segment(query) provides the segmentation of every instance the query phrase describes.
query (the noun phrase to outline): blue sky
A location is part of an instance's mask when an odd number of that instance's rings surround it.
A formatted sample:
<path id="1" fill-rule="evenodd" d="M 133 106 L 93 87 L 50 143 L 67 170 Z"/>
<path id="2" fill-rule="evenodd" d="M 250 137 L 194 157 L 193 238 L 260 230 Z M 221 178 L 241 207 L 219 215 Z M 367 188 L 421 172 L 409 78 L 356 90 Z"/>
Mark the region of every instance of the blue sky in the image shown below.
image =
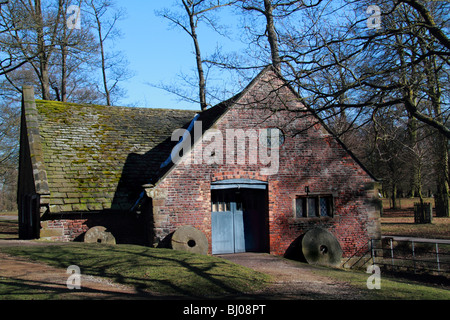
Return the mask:
<path id="1" fill-rule="evenodd" d="M 176 96 L 160 89 L 152 87 L 150 83 L 157 84 L 164 83 L 168 85 L 182 83 L 178 76 L 180 73 L 195 76 L 195 58 L 193 54 L 193 47 L 191 38 L 179 28 L 171 27 L 169 21 L 155 14 L 155 10 L 160 10 L 164 8 L 170 8 L 175 1 L 137 0 L 126 1 L 122 0 L 117 0 L 117 5 L 126 9 L 127 15 L 118 26 L 124 36 L 120 39 L 113 42 L 113 49 L 122 51 L 130 63 L 129 68 L 136 74 L 133 78 L 121 84 L 127 91 L 128 97 L 121 100 L 119 105 L 159 108 L 199 109 L 199 105 L 179 100 Z M 202 55 L 211 54 L 219 41 L 231 50 L 239 44 L 224 39 L 209 29 L 199 29 L 199 40 L 202 47 Z M 231 22 L 222 20 L 223 24 Z"/>

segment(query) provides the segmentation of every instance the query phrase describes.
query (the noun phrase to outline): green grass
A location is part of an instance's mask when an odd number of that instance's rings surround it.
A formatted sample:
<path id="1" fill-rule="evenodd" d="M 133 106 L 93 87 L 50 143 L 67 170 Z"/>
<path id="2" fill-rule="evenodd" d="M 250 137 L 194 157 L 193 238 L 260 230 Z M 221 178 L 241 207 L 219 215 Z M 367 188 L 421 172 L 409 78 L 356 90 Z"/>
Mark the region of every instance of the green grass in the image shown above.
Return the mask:
<path id="1" fill-rule="evenodd" d="M 112 246 L 96 244 L 73 243 L 62 245 L 0 248 L 2 252 L 14 255 L 24 256 L 32 260 L 36 260 L 57 267 L 66 268 L 71 265 L 79 266 L 82 274 L 106 277 L 117 283 L 132 286 L 140 293 L 150 292 L 171 295 L 206 298 L 223 297 L 245 293 L 260 289 L 270 282 L 270 277 L 266 275 L 238 265 L 217 257 L 194 254 L 167 249 L 158 249 L 133 245 L 118 245 Z M 8 294 L 8 286 L 0 286 L 0 295 Z"/>
<path id="2" fill-rule="evenodd" d="M 431 224 L 414 224 L 414 203 L 420 202 L 418 198 L 399 198 L 398 209 L 390 209 L 390 199 L 385 198 L 383 201 L 384 213 L 382 218 L 381 216 L 381 227 L 382 235 L 386 236 L 391 235 L 429 238 L 446 239 L 450 239 L 450 217 L 438 217 L 434 216 Z M 434 198 L 425 198 L 424 202 L 431 202 L 434 208 Z"/>
<path id="3" fill-rule="evenodd" d="M 433 217 L 432 224 L 414 224 L 414 217 L 381 217 L 381 229 L 384 236 L 390 235 L 416 237 L 431 238 L 444 239 L 450 239 L 450 218 L 446 217 Z"/>
<path id="4" fill-rule="evenodd" d="M 18 212 L 16 211 L 1 211 L 0 214 L 0 216 L 18 216 Z"/>
<path id="5" fill-rule="evenodd" d="M 17 279 L 12 279 L 4 278 L 0 277 L 0 301 L 3 300 L 67 300 L 82 299 L 71 295 L 72 292 L 68 290 L 64 290 L 64 291 L 46 287 L 42 285 L 28 281 Z"/>
<path id="6" fill-rule="evenodd" d="M 19 230 L 17 221 L 4 220 L 0 220 L 0 238 L 1 240 L 12 239 L 18 239 L 18 230 Z"/>
<path id="7" fill-rule="evenodd" d="M 427 284 L 412 280 L 393 276 L 381 273 L 381 289 L 367 289 L 367 281 L 370 276 L 370 274 L 361 271 L 336 269 L 321 267 L 315 267 L 314 273 L 335 279 L 339 281 L 344 281 L 364 292 L 367 299 L 374 300 L 450 300 L 450 290 L 437 285 Z"/>
<path id="8" fill-rule="evenodd" d="M 420 202 L 420 199 L 416 197 L 417 198 L 398 198 L 396 199 L 397 205 L 397 209 L 405 209 L 414 208 L 414 203 L 416 203 Z M 383 198 L 382 200 L 383 208 L 386 209 L 390 209 L 392 204 L 392 200 L 389 198 Z M 423 198 L 424 202 L 431 202 L 434 209 L 434 198 Z"/>

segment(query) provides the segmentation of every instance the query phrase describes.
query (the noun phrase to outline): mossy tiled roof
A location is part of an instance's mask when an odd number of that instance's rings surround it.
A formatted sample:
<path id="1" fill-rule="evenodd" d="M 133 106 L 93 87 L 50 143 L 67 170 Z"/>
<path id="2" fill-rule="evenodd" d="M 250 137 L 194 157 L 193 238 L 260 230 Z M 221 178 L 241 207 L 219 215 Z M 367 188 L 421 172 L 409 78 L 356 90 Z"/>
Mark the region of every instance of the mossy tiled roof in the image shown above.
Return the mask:
<path id="1" fill-rule="evenodd" d="M 85 105 L 37 100 L 36 104 L 43 155 L 50 193 L 50 212 L 94 211 L 107 210 L 127 210 L 132 206 L 142 189 L 142 185 L 151 182 L 158 174 L 159 166 L 169 155 L 173 146 L 171 135 L 175 129 L 185 127 L 195 116 L 195 111 Z"/>

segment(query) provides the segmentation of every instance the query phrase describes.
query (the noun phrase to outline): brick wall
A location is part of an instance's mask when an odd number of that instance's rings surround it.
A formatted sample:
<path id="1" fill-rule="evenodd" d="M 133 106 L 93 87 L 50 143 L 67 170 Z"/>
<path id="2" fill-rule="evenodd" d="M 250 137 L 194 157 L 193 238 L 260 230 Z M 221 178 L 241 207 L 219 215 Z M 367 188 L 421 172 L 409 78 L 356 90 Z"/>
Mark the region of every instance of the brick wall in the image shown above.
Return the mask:
<path id="1" fill-rule="evenodd" d="M 68 242 L 66 241 L 83 241 L 85 232 L 91 228 L 97 226 L 102 226 L 106 227 L 108 231 L 112 233 L 118 243 L 145 244 L 145 231 L 142 219 L 143 218 L 132 213 L 109 213 L 81 213 L 77 214 L 73 213 L 67 213 L 63 215 L 44 215 L 41 220 L 40 238 L 44 240 Z"/>
<path id="2" fill-rule="evenodd" d="M 209 240 L 211 253 L 211 182 L 229 179 L 254 179 L 268 182 L 269 208 L 268 218 L 269 222 L 270 253 L 283 255 L 295 240 L 306 231 L 317 226 L 324 227 L 334 234 L 343 248 L 344 256 L 348 256 L 367 243 L 370 238 L 379 236 L 379 223 L 377 214 L 371 200 L 374 181 L 336 140 L 329 135 L 321 125 L 316 124 L 316 118 L 307 115 L 290 90 L 269 73 L 248 89 L 240 99 L 216 124 L 214 128 L 223 132 L 227 129 L 249 129 L 275 127 L 281 128 L 285 134 L 285 142 L 280 149 L 279 172 L 273 175 L 261 175 L 261 168 L 265 165 L 249 163 L 247 156 L 245 164 L 196 164 L 191 161 L 187 163 L 187 156 L 168 173 L 166 177 L 149 193 L 153 200 L 153 209 L 155 233 L 156 238 L 160 240 L 181 225 L 191 225 L 203 231 Z M 329 194 L 334 196 L 334 216 L 330 218 L 295 218 L 294 205 L 295 197 L 305 195 L 305 186 L 309 186 L 310 194 Z M 205 150 L 201 145 L 196 145 L 190 155 L 192 160 Z M 226 153 L 226 137 L 224 133 L 224 156 Z M 273 92 L 277 92 L 267 96 L 267 92 Z"/>
<path id="3" fill-rule="evenodd" d="M 87 219 L 61 219 L 55 220 L 51 220 L 45 220 L 41 221 L 41 227 L 40 238 L 44 240 L 59 241 L 72 241 L 78 238 L 90 228 L 86 225 Z"/>

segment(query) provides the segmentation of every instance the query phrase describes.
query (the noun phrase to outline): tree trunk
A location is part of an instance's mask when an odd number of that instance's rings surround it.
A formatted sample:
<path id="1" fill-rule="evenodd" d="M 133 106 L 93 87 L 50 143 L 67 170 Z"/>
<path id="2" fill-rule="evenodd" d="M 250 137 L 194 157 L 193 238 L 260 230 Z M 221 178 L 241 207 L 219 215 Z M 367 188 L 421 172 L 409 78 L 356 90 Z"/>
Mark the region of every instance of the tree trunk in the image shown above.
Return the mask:
<path id="1" fill-rule="evenodd" d="M 67 48 L 65 44 L 61 45 L 61 65 L 62 63 L 61 70 L 61 101 L 66 102 L 67 100 Z"/>
<path id="2" fill-rule="evenodd" d="M 411 156 L 412 154 L 411 161 L 411 175 L 410 179 L 411 183 L 411 198 L 418 197 L 422 200 L 422 181 L 421 170 L 422 165 L 420 155 L 417 150 L 417 119 L 409 115 L 408 127 L 409 141 L 409 145 Z"/>
<path id="3" fill-rule="evenodd" d="M 449 184 L 448 179 L 449 175 L 447 139 L 441 132 L 436 132 L 435 145 L 434 147 L 436 160 L 435 165 L 435 171 L 437 191 L 435 197 L 435 202 L 436 216 L 441 217 L 450 217 L 449 190 Z M 428 68 L 425 68 L 427 77 L 428 94 L 433 108 L 435 118 L 441 123 L 443 123 L 443 119 L 441 107 L 441 88 L 437 73 L 436 60 L 433 55 L 430 59 L 430 63 Z"/>
<path id="4" fill-rule="evenodd" d="M 109 106 L 111 105 L 110 92 L 108 87 L 106 71 L 106 60 L 105 56 L 103 40 L 104 40 L 102 36 L 102 27 L 101 22 L 98 16 L 96 16 L 96 19 L 98 31 L 99 40 L 101 57 L 102 75 L 104 89 L 105 93 L 106 101 L 106 105 Z"/>
<path id="5" fill-rule="evenodd" d="M 264 7 L 265 9 L 264 14 L 266 18 L 267 23 L 266 27 L 268 40 L 270 46 L 271 52 L 272 63 L 275 68 L 279 71 L 281 70 L 281 60 L 279 54 L 278 42 L 273 16 L 273 6 L 271 0 L 264 0 Z"/>
<path id="6" fill-rule="evenodd" d="M 48 56 L 46 52 L 44 36 L 43 15 L 42 17 L 41 0 L 35 0 L 35 16 L 37 39 L 37 43 L 39 62 L 39 66 L 40 72 L 39 76 L 41 84 L 42 94 L 42 100 L 50 100 L 50 89 L 48 67 Z"/>
<path id="7" fill-rule="evenodd" d="M 50 100 L 50 88 L 49 81 L 48 62 L 46 61 L 42 61 L 40 62 L 41 76 L 42 100 Z"/>
<path id="8" fill-rule="evenodd" d="M 397 209 L 397 187 L 395 183 L 392 186 L 392 192 L 391 196 L 392 202 L 392 207 L 390 208 L 394 209 Z"/>
<path id="9" fill-rule="evenodd" d="M 67 43 L 68 39 L 67 32 L 67 26 L 65 22 L 67 18 L 66 15 L 66 10 L 63 10 L 62 13 L 63 28 L 63 32 L 62 43 L 60 44 L 61 54 L 61 101 L 66 102 L 67 100 L 67 54 L 68 56 Z"/>
<path id="10" fill-rule="evenodd" d="M 447 140 L 441 133 L 436 133 L 435 147 L 436 157 L 436 164 L 435 166 L 437 191 L 435 197 L 435 202 L 436 216 L 441 217 L 450 217 L 449 192 L 449 184 L 447 179 L 449 172 L 448 163 L 448 159 Z"/>
<path id="11" fill-rule="evenodd" d="M 207 106 L 206 97 L 206 81 L 204 75 L 203 67 L 200 48 L 197 36 L 196 29 L 196 25 L 193 12 L 190 11 L 188 6 L 185 5 L 185 8 L 189 16 L 191 35 L 194 43 L 196 60 L 197 67 L 199 80 L 199 94 L 200 104 L 201 110 L 206 110 Z"/>

